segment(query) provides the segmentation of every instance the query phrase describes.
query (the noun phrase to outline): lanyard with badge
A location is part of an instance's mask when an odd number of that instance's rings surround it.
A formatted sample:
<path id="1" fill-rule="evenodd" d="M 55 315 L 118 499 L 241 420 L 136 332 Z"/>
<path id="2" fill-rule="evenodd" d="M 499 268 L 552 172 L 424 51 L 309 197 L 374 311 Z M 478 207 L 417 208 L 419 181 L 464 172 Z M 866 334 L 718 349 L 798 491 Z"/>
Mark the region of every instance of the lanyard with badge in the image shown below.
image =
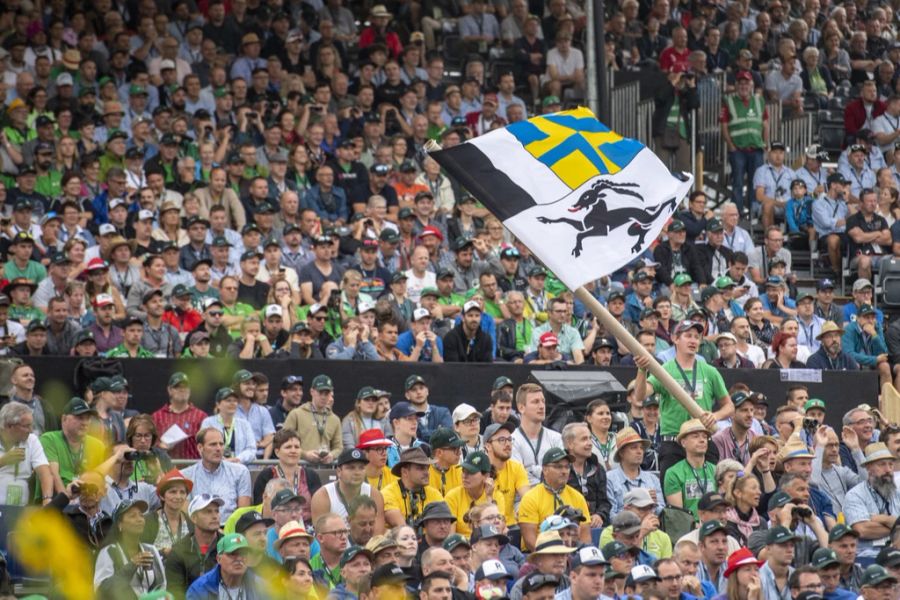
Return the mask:
<path id="1" fill-rule="evenodd" d="M 536 444 L 532 445 L 530 440 L 527 435 L 521 427 L 519 427 L 519 431 L 520 431 L 526 443 L 533 453 L 534 457 L 535 464 L 538 465 L 540 464 L 539 454 L 542 441 L 543 431 L 543 427 L 542 427 L 536 440 Z"/>
<path id="2" fill-rule="evenodd" d="M 677 361 L 674 362 L 683 380 L 685 386 L 686 386 L 692 397 L 696 399 L 697 363 L 695 359 L 692 369 L 692 375 L 690 383 L 686 373 Z"/>

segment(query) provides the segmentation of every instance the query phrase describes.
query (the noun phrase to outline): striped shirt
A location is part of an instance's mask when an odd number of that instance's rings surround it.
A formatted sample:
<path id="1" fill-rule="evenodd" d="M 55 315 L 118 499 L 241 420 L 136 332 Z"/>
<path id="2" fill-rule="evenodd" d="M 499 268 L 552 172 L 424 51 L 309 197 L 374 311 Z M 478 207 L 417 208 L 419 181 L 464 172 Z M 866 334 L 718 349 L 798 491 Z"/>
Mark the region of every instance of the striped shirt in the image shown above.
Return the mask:
<path id="1" fill-rule="evenodd" d="M 161 436 L 173 426 L 177 424 L 189 437 L 167 450 L 172 459 L 200 459 L 195 440 L 196 433 L 200 430 L 202 421 L 207 417 L 207 413 L 192 405 L 186 410 L 180 413 L 173 412 L 170 404 L 167 404 L 153 413 L 152 417 L 159 436 Z"/>

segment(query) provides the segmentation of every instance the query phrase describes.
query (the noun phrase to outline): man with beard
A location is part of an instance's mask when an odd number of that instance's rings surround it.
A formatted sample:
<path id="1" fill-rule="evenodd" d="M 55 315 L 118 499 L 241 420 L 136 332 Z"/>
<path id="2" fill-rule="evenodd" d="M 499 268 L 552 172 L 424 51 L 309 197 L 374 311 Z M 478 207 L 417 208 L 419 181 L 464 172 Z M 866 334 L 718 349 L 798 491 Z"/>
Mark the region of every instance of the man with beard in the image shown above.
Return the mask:
<path id="1" fill-rule="evenodd" d="M 408 448 L 401 453 L 399 462 L 392 467 L 392 474 L 400 479 L 386 486 L 382 491 L 386 524 L 392 528 L 409 523 L 414 523 L 423 516 L 425 506 L 431 502 L 442 501 L 442 497 L 439 491 L 429 485 L 429 469 L 431 461 L 421 448 Z"/>
<path id="2" fill-rule="evenodd" d="M 380 534 L 384 532 L 383 503 L 381 493 L 377 490 L 373 490 L 371 486 L 366 480 L 366 470 L 367 460 L 362 450 L 354 448 L 347 448 L 342 451 L 337 460 L 336 480 L 328 483 L 319 488 L 313 495 L 311 499 L 311 514 L 314 522 L 324 515 L 330 513 L 338 514 L 345 519 L 350 519 L 349 506 L 359 496 L 369 496 L 375 501 L 377 510 L 375 528 L 376 532 Z"/>
<path id="3" fill-rule="evenodd" d="M 572 458 L 568 482 L 569 486 L 581 492 L 588 504 L 590 511 L 589 519 L 592 528 L 598 528 L 607 523 L 610 517 L 611 504 L 607 496 L 607 483 L 606 470 L 600 466 L 598 459 L 593 453 L 593 446 L 591 432 L 586 423 L 569 423 L 562 429 L 562 437 L 565 448 Z"/>
<path id="4" fill-rule="evenodd" d="M 842 338 L 844 331 L 841 326 L 832 321 L 827 321 L 822 326 L 821 331 L 816 338 L 820 343 L 819 348 L 807 360 L 807 368 L 826 370 L 837 370 L 841 371 L 858 370 L 859 366 L 855 360 L 842 349 Z"/>
<path id="5" fill-rule="evenodd" d="M 210 355 L 217 357 L 224 356 L 228 347 L 232 340 L 226 328 L 223 324 L 224 309 L 220 300 L 216 298 L 211 297 L 203 300 L 203 322 L 190 333 L 201 332 L 208 334 L 210 343 Z"/>
<path id="6" fill-rule="evenodd" d="M 858 484 L 847 493 L 844 508 L 846 523 L 860 534 L 858 556 L 860 563 L 864 565 L 871 564 L 879 549 L 875 543 L 890 536 L 900 511 L 900 494 L 893 476 L 895 457 L 884 443 L 878 442 L 869 444 L 865 449 L 865 457 L 861 464 L 867 471 L 867 481 Z"/>
<path id="7" fill-rule="evenodd" d="M 269 409 L 270 415 L 274 426 L 276 430 L 281 429 L 288 414 L 294 409 L 298 407 L 302 404 L 303 390 L 303 377 L 299 375 L 288 375 L 283 378 L 281 384 L 281 401 Z"/>
<path id="8" fill-rule="evenodd" d="M 422 535 L 419 543 L 418 558 L 421 563 L 423 553 L 430 548 L 443 548 L 444 541 L 448 538 L 457 519 L 452 513 L 447 503 L 442 501 L 427 504 L 417 524 L 422 530 Z"/>

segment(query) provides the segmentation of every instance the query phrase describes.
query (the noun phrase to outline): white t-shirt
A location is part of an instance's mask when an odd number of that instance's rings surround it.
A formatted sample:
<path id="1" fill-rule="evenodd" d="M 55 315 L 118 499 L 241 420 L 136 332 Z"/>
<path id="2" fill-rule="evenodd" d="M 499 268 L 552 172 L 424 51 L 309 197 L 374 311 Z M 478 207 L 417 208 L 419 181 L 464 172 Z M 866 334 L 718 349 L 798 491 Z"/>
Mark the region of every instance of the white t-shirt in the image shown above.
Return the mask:
<path id="1" fill-rule="evenodd" d="M 528 474 L 529 484 L 534 485 L 540 482 L 542 471 L 541 461 L 548 450 L 553 447 L 565 448 L 560 433 L 543 426 L 539 440 L 528 440 L 520 426 L 513 433 L 513 448 L 511 458 L 522 463 Z"/>
<path id="2" fill-rule="evenodd" d="M 549 80 L 550 66 L 555 66 L 559 76 L 564 77 L 572 76 L 578 69 L 584 69 L 585 64 L 582 52 L 575 48 L 571 48 L 567 56 L 563 57 L 555 46 L 547 54 L 547 78 Z"/>
<path id="3" fill-rule="evenodd" d="M 28 480 L 35 469 L 40 466 L 49 464 L 44 451 L 36 435 L 32 432 L 24 442 L 15 446 L 25 449 L 25 457 L 23 461 L 14 465 L 8 465 L 0 467 L 0 505 L 6 505 L 25 506 L 30 499 L 28 492 Z M 0 443 L 0 454 L 8 452 Z"/>
<path id="4" fill-rule="evenodd" d="M 408 277 L 407 286 L 407 292 L 410 299 L 414 304 L 418 304 L 423 290 L 429 287 L 436 287 L 436 274 L 427 270 L 422 278 L 417 277 L 414 273 L 412 269 L 408 269 L 404 274 Z"/>

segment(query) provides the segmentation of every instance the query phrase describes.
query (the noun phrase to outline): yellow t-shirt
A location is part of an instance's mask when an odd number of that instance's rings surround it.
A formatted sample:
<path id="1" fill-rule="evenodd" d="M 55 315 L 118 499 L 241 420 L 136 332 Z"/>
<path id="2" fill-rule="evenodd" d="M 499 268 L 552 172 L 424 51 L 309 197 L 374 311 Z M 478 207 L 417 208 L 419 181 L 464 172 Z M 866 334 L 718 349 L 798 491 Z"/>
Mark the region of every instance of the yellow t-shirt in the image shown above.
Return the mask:
<path id="1" fill-rule="evenodd" d="M 412 511 L 412 516 L 416 519 L 421 515 L 425 504 L 432 502 L 445 500 L 438 490 L 430 486 L 425 486 L 424 491 L 425 495 L 424 502 L 420 499 L 416 499 L 414 508 L 411 501 L 412 499 L 408 494 L 405 498 L 400 489 L 399 480 L 384 487 L 381 491 L 384 502 L 384 508 L 385 512 L 392 510 L 399 510 L 403 516 L 405 520 L 409 521 Z"/>
<path id="2" fill-rule="evenodd" d="M 508 525 L 516 523 L 515 504 L 517 490 L 523 487 L 527 487 L 529 484 L 527 472 L 521 462 L 513 459 L 508 459 L 501 470 L 499 470 L 495 479 L 495 494 L 499 493 L 503 499 L 502 503 L 498 503 L 501 512 L 506 519 Z"/>
<path id="3" fill-rule="evenodd" d="M 472 530 L 468 523 L 465 523 L 463 518 L 473 505 L 481 505 L 488 502 L 486 494 L 482 493 L 481 497 L 473 502 L 471 498 L 464 488 L 461 486 L 450 490 L 445 497 L 445 500 L 449 506 L 452 514 L 456 517 L 455 528 L 456 532 L 468 538 Z M 499 508 L 503 500 L 503 496 L 495 489 L 492 496 L 493 501 Z"/>
<path id="4" fill-rule="evenodd" d="M 533 524 L 539 527 L 544 519 L 554 514 L 559 507 L 564 505 L 579 509 L 585 517 L 590 518 L 590 514 L 586 500 L 581 493 L 567 484 L 559 495 L 560 503 L 552 493 L 548 491 L 544 484 L 539 483 L 532 488 L 522 499 L 519 506 L 519 522 Z"/>
<path id="5" fill-rule="evenodd" d="M 444 483 L 442 484 L 441 472 L 433 465 L 429 467 L 429 485 L 439 491 L 442 495 L 446 496 L 449 491 L 462 485 L 462 468 L 458 465 L 454 465 L 444 473 Z"/>
<path id="6" fill-rule="evenodd" d="M 379 476 L 373 477 L 367 477 L 368 483 L 375 489 L 380 491 L 390 484 L 398 480 L 398 477 L 395 476 L 387 466 L 383 466 L 381 474 Z"/>

